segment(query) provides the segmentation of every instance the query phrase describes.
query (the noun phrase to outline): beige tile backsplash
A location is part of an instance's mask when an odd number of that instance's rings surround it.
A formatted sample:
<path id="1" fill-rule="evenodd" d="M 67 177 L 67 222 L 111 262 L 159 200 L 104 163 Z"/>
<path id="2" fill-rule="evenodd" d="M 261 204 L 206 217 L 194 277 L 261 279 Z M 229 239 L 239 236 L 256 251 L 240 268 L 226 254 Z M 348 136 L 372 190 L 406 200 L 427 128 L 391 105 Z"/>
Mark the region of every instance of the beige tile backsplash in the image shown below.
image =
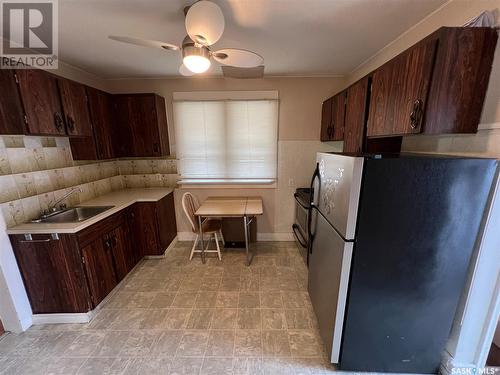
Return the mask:
<path id="1" fill-rule="evenodd" d="M 36 217 L 53 202 L 74 187 L 79 187 L 81 192 L 73 195 L 63 202 L 70 206 L 77 205 L 82 202 L 115 190 L 126 188 L 155 187 L 175 187 L 178 179 L 176 159 L 142 159 L 99 161 L 73 161 L 68 138 L 20 136 L 0 136 L 0 208 L 8 227 L 28 221 Z"/>

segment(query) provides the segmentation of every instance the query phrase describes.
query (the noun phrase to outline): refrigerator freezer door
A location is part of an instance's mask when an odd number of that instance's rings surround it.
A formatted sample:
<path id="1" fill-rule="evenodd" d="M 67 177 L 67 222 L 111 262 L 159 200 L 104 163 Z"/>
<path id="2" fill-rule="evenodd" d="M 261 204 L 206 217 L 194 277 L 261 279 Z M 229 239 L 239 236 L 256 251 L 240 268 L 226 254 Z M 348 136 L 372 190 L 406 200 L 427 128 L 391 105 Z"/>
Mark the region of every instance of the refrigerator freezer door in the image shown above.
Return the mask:
<path id="1" fill-rule="evenodd" d="M 332 363 L 338 363 L 342 333 L 352 253 L 353 243 L 344 241 L 331 225 L 317 209 L 312 209 L 312 250 L 309 260 L 308 289 L 310 297 L 318 322 L 321 336 L 327 348 L 327 352 Z"/>
<path id="2" fill-rule="evenodd" d="M 358 208 L 364 158 L 348 156 L 338 154 L 318 153 L 317 160 L 319 171 L 319 177 L 315 181 L 313 202 L 344 239 L 350 240 L 354 239 L 355 233 L 357 212 Z"/>

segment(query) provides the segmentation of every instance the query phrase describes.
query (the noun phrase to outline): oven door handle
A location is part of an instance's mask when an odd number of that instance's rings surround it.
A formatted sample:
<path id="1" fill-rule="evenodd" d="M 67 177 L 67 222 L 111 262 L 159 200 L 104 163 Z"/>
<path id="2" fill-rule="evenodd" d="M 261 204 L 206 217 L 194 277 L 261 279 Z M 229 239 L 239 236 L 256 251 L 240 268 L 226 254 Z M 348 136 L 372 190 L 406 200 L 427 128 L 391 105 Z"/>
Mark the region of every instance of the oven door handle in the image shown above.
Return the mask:
<path id="1" fill-rule="evenodd" d="M 314 195 L 315 194 L 311 193 L 310 198 L 310 206 L 308 209 L 307 232 L 308 230 L 308 240 L 307 245 L 309 254 L 312 254 L 312 244 L 314 239 L 314 235 L 311 230 L 312 222 L 311 224 L 312 218 L 312 210 L 316 208 L 314 201 Z M 311 192 L 313 192 L 315 179 L 318 179 L 321 185 L 321 179 L 319 169 L 319 163 L 316 163 L 316 167 L 312 176 L 310 186 Z M 318 192 L 317 191 L 319 197 L 319 190 Z"/>
<path id="2" fill-rule="evenodd" d="M 296 202 L 303 208 L 308 211 L 309 207 L 303 204 L 300 200 L 299 198 L 298 200 L 298 194 L 296 193 L 294 193 L 294 197 Z"/>
<path id="3" fill-rule="evenodd" d="M 300 234 L 299 227 L 297 224 L 293 224 L 292 226 L 293 232 L 295 237 L 299 243 L 303 248 L 307 248 L 307 245 L 303 238 Z"/>

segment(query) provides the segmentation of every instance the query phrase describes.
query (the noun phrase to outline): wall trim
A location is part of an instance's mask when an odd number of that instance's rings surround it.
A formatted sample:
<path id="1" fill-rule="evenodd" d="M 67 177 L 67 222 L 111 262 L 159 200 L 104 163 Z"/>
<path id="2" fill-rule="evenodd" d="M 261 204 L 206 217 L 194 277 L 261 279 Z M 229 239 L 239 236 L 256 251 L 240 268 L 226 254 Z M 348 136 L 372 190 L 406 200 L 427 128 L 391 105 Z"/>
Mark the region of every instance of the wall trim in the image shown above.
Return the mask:
<path id="1" fill-rule="evenodd" d="M 87 313 L 74 313 L 40 314 L 34 314 L 32 319 L 33 325 L 48 324 L 65 324 L 86 323 L 90 322 L 93 316 L 90 311 Z"/>
<path id="2" fill-rule="evenodd" d="M 480 123 L 478 126 L 478 130 L 483 130 L 496 129 L 500 129 L 500 122 L 496 122 L 492 123 Z"/>
<path id="3" fill-rule="evenodd" d="M 282 242 L 289 241 L 294 241 L 293 232 L 276 232 L 274 233 L 257 233 L 257 241 L 263 241 L 261 242 L 272 241 Z M 177 237 L 179 241 L 194 241 L 196 235 L 192 232 L 179 232 Z"/>

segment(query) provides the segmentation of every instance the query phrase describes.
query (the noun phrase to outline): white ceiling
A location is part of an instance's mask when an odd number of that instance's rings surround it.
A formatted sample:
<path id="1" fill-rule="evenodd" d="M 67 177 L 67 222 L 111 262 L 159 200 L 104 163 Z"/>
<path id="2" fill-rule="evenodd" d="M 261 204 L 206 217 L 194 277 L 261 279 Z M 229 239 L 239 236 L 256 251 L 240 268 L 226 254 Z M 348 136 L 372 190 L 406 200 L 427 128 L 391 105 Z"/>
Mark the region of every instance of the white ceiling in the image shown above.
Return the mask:
<path id="1" fill-rule="evenodd" d="M 212 48 L 217 49 L 234 47 L 252 50 L 262 55 L 265 60 L 265 74 L 289 76 L 344 75 L 348 73 L 406 30 L 443 4 L 447 0 L 212 0 L 220 5 L 225 16 L 226 26 L 223 36 Z M 179 76 L 178 69 L 181 62 L 181 52 L 165 51 L 120 43 L 107 39 L 109 34 L 131 36 L 164 41 L 179 45 L 186 34 L 184 23 L 183 8 L 195 0 L 59 0 L 59 53 L 61 60 L 104 78 Z M 220 67 L 215 63 L 206 75 L 220 75 Z"/>

